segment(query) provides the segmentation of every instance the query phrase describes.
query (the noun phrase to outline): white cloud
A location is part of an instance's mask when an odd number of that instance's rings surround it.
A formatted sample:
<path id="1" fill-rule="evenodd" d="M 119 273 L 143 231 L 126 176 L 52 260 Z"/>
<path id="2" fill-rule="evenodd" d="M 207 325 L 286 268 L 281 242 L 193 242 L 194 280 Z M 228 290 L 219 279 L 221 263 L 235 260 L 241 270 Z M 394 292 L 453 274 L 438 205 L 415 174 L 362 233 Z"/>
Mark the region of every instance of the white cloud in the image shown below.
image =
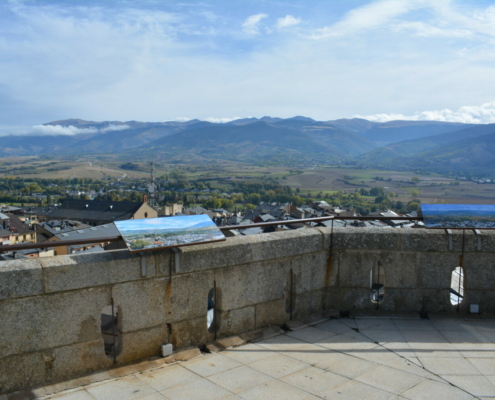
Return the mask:
<path id="1" fill-rule="evenodd" d="M 74 135 L 84 133 L 98 133 L 98 129 L 94 128 L 78 128 L 73 126 L 49 125 L 37 125 L 32 127 L 30 131 L 27 132 L 27 134 L 42 135 Z"/>
<path id="2" fill-rule="evenodd" d="M 315 39 L 319 39 L 329 37 L 335 37 L 358 32 L 375 28 L 385 25 L 394 19 L 415 9 L 420 8 L 426 5 L 425 1 L 421 0 L 381 0 L 349 11 L 342 20 L 330 26 L 317 30 L 311 37 Z"/>
<path id="3" fill-rule="evenodd" d="M 396 24 L 391 28 L 396 32 L 410 32 L 419 37 L 433 37 L 456 38 L 467 38 L 473 36 L 473 32 L 467 29 L 439 27 L 429 24 L 417 21 L 415 22 L 404 22 Z"/>
<path id="4" fill-rule="evenodd" d="M 100 128 L 100 132 L 117 131 L 128 129 L 130 128 L 130 126 L 126 124 L 114 125 L 116 124 L 111 124 L 106 127 L 101 129 Z"/>
<path id="5" fill-rule="evenodd" d="M 277 19 L 276 26 L 277 29 L 281 29 L 297 25 L 301 22 L 301 19 L 293 17 L 292 15 L 288 15 L 283 18 L 281 18 Z"/>
<path id="6" fill-rule="evenodd" d="M 246 19 L 242 25 L 243 29 L 244 32 L 248 34 L 253 35 L 259 34 L 259 30 L 258 25 L 261 20 L 267 17 L 267 15 L 263 13 L 259 13 L 251 16 Z"/>
<path id="7" fill-rule="evenodd" d="M 495 123 L 495 101 L 477 106 L 464 106 L 455 111 L 447 109 L 419 112 L 412 115 L 394 114 L 377 114 L 369 116 L 362 116 L 356 115 L 355 118 L 362 118 L 376 122 L 386 122 L 396 120 L 421 121 L 433 121 L 456 122 L 474 124 L 480 124 Z"/>
<path id="8" fill-rule="evenodd" d="M 241 118 L 243 117 L 235 117 L 231 118 L 225 117 L 227 118 L 221 118 L 209 117 L 204 120 L 213 123 L 227 123 Z M 249 118 L 251 117 L 247 117 L 245 118 Z"/>

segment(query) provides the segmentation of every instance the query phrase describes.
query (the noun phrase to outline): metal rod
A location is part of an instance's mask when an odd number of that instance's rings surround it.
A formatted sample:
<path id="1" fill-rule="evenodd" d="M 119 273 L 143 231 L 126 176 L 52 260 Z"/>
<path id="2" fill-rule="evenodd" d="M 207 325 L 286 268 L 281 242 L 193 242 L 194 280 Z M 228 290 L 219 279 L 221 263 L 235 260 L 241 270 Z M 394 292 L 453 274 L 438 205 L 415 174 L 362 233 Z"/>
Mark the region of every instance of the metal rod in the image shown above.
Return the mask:
<path id="1" fill-rule="evenodd" d="M 112 296 L 111 300 L 112 316 L 112 331 L 113 347 L 112 345 L 113 360 L 114 366 L 116 363 L 116 336 L 115 331 L 114 306 L 114 300 Z"/>
<path id="2" fill-rule="evenodd" d="M 218 339 L 217 338 L 217 293 L 216 280 L 214 280 L 214 292 L 213 297 L 214 295 L 213 304 L 213 318 L 212 322 L 214 334 L 214 340 Z"/>
<path id="3" fill-rule="evenodd" d="M 464 272 L 464 263 L 465 241 L 465 228 L 461 231 L 463 232 L 462 239 L 462 250 L 460 258 L 459 267 L 460 270 L 458 275 L 458 286 L 457 307 L 457 311 L 458 313 L 460 309 L 461 297 L 461 280 L 463 280 Z M 462 299 L 464 294 L 465 293 L 462 293 Z"/>
<path id="4" fill-rule="evenodd" d="M 331 220 L 348 220 L 371 221 L 386 221 L 390 220 L 405 221 L 422 221 L 422 218 L 418 217 L 372 217 L 368 216 L 350 217 L 341 217 L 330 216 L 326 217 L 322 217 L 290 220 L 283 220 L 270 222 L 258 223 L 246 225 L 233 225 L 218 227 L 220 231 L 243 229 L 258 227 L 264 227 L 280 225 L 304 224 L 311 222 L 321 222 Z M 114 242 L 123 241 L 122 236 L 107 236 L 109 237 L 104 237 L 88 239 L 80 239 L 51 242 L 31 243 L 25 243 L 10 245 L 6 245 L 0 246 L 0 252 L 9 251 L 30 249 L 45 248 L 76 245 L 81 244 L 88 244 L 108 242 Z"/>
<path id="5" fill-rule="evenodd" d="M 292 322 L 293 314 L 293 271 L 291 267 L 290 272 L 290 319 Z"/>

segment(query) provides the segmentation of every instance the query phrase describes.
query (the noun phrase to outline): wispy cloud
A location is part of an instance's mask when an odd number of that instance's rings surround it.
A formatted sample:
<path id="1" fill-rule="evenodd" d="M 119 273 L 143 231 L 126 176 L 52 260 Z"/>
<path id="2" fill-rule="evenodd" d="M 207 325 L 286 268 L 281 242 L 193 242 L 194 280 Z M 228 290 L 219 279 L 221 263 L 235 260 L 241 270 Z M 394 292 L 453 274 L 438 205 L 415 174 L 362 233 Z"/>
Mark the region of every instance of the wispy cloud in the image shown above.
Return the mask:
<path id="1" fill-rule="evenodd" d="M 282 29 L 297 25 L 301 23 L 301 19 L 295 17 L 291 15 L 288 15 L 283 18 L 281 18 L 277 19 L 276 25 L 275 25 L 277 29 Z"/>
<path id="2" fill-rule="evenodd" d="M 495 101 L 477 106 L 464 106 L 455 111 L 447 109 L 418 112 L 412 115 L 394 114 L 378 114 L 367 116 L 362 116 L 356 115 L 355 118 L 362 118 L 376 122 L 386 122 L 396 120 L 421 121 L 433 121 L 456 122 L 472 124 L 480 124 L 495 123 Z"/>
<path id="3" fill-rule="evenodd" d="M 253 35 L 259 34 L 259 29 L 258 25 L 261 20 L 267 17 L 267 14 L 261 13 L 253 15 L 252 15 L 245 20 L 242 25 L 243 29 L 243 30 L 246 34 Z"/>
<path id="4" fill-rule="evenodd" d="M 348 34 L 364 31 L 382 26 L 396 18 L 409 12 L 425 5 L 424 0 L 410 0 L 406 1 L 400 0 L 381 0 L 349 11 L 342 20 L 330 26 L 319 29 L 312 35 L 313 38 L 318 39 L 329 37 L 336 37 Z"/>
<path id="5" fill-rule="evenodd" d="M 115 124 L 111 124 L 107 126 L 101 129 L 100 128 L 100 132 L 118 131 L 128 129 L 130 128 L 130 126 L 126 124 L 121 124 L 117 125 Z"/>
<path id="6" fill-rule="evenodd" d="M 79 128 L 72 126 L 50 125 L 36 125 L 31 128 L 31 130 L 27 131 L 26 134 L 41 135 L 73 135 L 85 133 L 89 134 L 94 133 L 98 133 L 98 129 L 94 128 Z"/>
<path id="7" fill-rule="evenodd" d="M 228 118 L 230 117 L 223 118 L 209 117 L 205 119 L 205 120 L 212 123 L 225 123 L 233 121 L 239 119 L 244 117 L 238 117 Z M 250 117 L 245 117 L 248 118 Z"/>

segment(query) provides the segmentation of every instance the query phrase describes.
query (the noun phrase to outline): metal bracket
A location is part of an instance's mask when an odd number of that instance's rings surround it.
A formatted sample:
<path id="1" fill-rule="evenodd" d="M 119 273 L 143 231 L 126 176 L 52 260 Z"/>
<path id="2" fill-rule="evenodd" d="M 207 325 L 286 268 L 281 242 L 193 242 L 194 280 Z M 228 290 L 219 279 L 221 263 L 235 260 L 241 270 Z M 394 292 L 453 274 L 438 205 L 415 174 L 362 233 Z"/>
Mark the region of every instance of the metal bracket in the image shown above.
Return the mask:
<path id="1" fill-rule="evenodd" d="M 147 274 L 146 256 L 144 252 L 139 252 L 139 254 L 141 257 L 141 277 L 146 277 L 147 275 Z"/>
<path id="2" fill-rule="evenodd" d="M 180 272 L 180 251 L 177 247 L 172 248 L 172 249 L 175 254 L 175 272 L 178 273 Z"/>
<path id="3" fill-rule="evenodd" d="M 448 250 L 452 251 L 453 249 L 453 243 L 452 230 L 450 229 L 446 229 L 446 232 L 448 236 Z"/>
<path id="4" fill-rule="evenodd" d="M 482 249 L 482 235 L 480 230 L 476 229 L 473 230 L 477 238 L 477 251 L 481 251 Z"/>

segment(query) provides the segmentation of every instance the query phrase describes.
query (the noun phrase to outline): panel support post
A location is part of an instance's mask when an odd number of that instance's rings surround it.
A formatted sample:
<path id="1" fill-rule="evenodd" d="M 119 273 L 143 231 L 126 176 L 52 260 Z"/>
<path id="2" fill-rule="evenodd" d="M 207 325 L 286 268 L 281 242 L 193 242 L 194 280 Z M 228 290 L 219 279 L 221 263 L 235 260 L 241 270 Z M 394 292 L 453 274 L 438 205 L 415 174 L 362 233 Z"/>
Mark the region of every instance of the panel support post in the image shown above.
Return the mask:
<path id="1" fill-rule="evenodd" d="M 178 273 L 180 272 L 180 251 L 177 247 L 172 248 L 172 249 L 175 254 L 175 272 Z"/>

